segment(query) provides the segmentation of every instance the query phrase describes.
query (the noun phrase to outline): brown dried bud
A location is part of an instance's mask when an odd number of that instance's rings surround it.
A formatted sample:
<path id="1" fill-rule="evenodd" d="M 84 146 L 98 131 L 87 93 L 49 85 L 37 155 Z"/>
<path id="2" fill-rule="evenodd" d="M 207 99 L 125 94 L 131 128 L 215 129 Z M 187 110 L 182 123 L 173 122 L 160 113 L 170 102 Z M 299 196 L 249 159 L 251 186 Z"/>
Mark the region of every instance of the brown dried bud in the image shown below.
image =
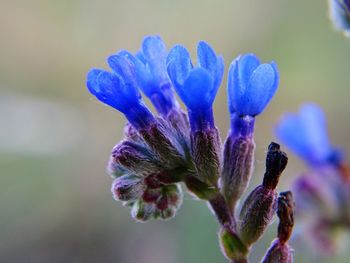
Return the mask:
<path id="1" fill-rule="evenodd" d="M 277 215 L 279 217 L 278 234 L 278 238 L 282 244 L 288 241 L 291 235 L 294 224 L 294 212 L 295 206 L 292 193 L 291 191 L 285 191 L 287 192 L 282 192 L 278 198 L 278 202 Z"/>

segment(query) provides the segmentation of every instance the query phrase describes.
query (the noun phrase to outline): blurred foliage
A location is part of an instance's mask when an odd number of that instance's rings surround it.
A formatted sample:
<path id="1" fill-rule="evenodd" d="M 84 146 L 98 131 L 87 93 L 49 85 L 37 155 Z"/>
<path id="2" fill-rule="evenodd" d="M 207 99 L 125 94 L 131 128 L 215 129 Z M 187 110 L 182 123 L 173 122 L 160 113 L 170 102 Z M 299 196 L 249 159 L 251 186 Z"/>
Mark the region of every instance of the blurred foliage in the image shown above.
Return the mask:
<path id="1" fill-rule="evenodd" d="M 258 120 L 256 133 L 257 153 L 253 187 L 260 180 L 264 167 L 264 156 L 268 143 L 275 139 L 272 128 L 284 111 L 295 111 L 303 101 L 314 101 L 323 106 L 329 119 L 331 138 L 346 150 L 350 149 L 348 118 L 350 111 L 348 103 L 350 76 L 350 42 L 332 28 L 327 16 L 327 2 L 318 0 L 221 0 L 217 1 L 201 0 L 184 1 L 154 0 L 135 1 L 111 0 L 100 1 L 84 0 L 0 0 L 0 119 L 1 123 L 0 134 L 0 262 L 79 262 L 164 263 L 225 262 L 218 248 L 216 223 L 205 204 L 187 196 L 177 217 L 171 221 L 140 224 L 131 220 L 126 209 L 113 201 L 109 190 L 111 181 L 104 171 L 110 150 L 121 137 L 124 121 L 121 115 L 93 100 L 85 88 L 86 73 L 91 66 L 106 67 L 104 58 L 120 49 L 136 51 L 145 35 L 160 34 L 169 47 L 176 43 L 184 44 L 193 52 L 198 41 L 203 39 L 211 43 L 217 52 L 224 55 L 226 66 L 241 52 L 254 52 L 265 60 L 275 60 L 279 65 L 281 76 L 280 89 L 269 107 Z M 229 125 L 224 81 L 215 104 L 216 122 L 224 139 Z M 283 190 L 305 167 L 292 155 L 282 182 Z M 251 262 L 257 262 L 275 234 L 276 225 L 272 225 L 268 234 L 257 246 Z M 295 241 L 296 262 L 311 262 L 307 251 Z M 347 251 L 341 253 L 338 259 L 324 259 L 324 262 L 347 262 Z"/>

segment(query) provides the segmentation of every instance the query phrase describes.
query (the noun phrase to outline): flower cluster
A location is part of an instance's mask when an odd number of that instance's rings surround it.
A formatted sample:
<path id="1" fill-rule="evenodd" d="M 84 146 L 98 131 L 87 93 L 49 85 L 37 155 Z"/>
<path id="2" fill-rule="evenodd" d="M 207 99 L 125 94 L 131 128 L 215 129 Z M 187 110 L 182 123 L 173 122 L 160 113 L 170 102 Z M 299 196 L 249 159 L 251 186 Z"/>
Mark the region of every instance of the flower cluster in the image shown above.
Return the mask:
<path id="1" fill-rule="evenodd" d="M 111 70 L 93 69 L 87 75 L 87 88 L 99 100 L 123 113 L 128 121 L 124 130 L 124 139 L 113 148 L 108 165 L 108 171 L 115 179 L 112 185 L 112 191 L 115 199 L 130 207 L 132 217 L 139 221 L 146 221 L 153 218 L 168 219 L 175 215 L 182 201 L 181 182 L 195 197 L 208 201 L 221 227 L 219 237 L 223 252 L 231 262 L 246 262 L 251 245 L 261 237 L 276 212 L 279 203 L 276 189 L 279 178 L 287 164 L 287 157 L 276 143 L 271 143 L 268 149 L 266 164 L 266 171 L 261 184 L 250 193 L 244 202 L 238 217 L 236 215 L 237 205 L 247 187 L 252 174 L 255 148 L 254 137 L 254 125 L 256 116 L 262 113 L 276 91 L 279 83 L 279 74 L 275 62 L 263 63 L 253 54 L 241 55 L 233 61 L 229 69 L 227 88 L 231 128 L 223 145 L 219 133 L 215 125 L 212 106 L 224 75 L 224 64 L 222 56 L 216 54 L 206 42 L 199 42 L 197 49 L 197 66 L 192 61 L 190 55 L 185 47 L 177 45 L 168 52 L 164 43 L 157 35 L 144 38 L 140 51 L 135 54 L 125 51 L 121 51 L 111 56 L 107 60 Z M 285 246 L 290 235 L 286 235 L 275 250 L 284 253 L 286 260 L 291 258 L 291 250 Z M 141 98 L 141 91 L 154 104 L 157 114 L 151 112 Z M 175 91 L 187 108 L 187 112 L 183 112 L 173 92 Z M 280 212 L 280 219 L 285 222 L 292 212 L 285 213 Z M 273 255 L 270 260 L 263 262 L 276 262 Z"/>
<path id="2" fill-rule="evenodd" d="M 318 254 L 334 254 L 336 247 L 336 239 L 335 230 L 338 228 L 349 229 L 350 223 L 350 175 L 349 170 L 344 161 L 344 157 L 339 150 L 333 147 L 329 141 L 324 113 L 321 108 L 314 104 L 305 104 L 300 110 L 298 114 L 286 114 L 277 126 L 276 132 L 279 139 L 309 165 L 310 170 L 304 173 L 295 181 L 294 188 L 296 195 L 297 211 L 303 218 L 305 230 L 303 231 L 310 242 L 317 248 Z"/>

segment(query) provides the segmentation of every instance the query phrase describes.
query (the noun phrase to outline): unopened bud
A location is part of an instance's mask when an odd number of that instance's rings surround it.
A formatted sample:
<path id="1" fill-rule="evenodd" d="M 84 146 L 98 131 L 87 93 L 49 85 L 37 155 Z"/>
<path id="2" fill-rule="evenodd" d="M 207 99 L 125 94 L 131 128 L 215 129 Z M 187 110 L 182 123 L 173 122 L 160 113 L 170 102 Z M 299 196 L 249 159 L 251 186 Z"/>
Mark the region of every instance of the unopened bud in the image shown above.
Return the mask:
<path id="1" fill-rule="evenodd" d="M 183 165 L 185 161 L 185 156 L 182 147 L 173 135 L 174 134 L 169 133 L 169 125 L 165 123 L 160 119 L 155 123 L 154 123 L 148 127 L 139 131 L 141 136 L 151 149 L 154 154 L 156 159 L 160 161 L 164 167 L 169 168 L 174 168 Z"/>
<path id="2" fill-rule="evenodd" d="M 286 154 L 280 150 L 280 145 L 276 143 L 273 142 L 269 144 L 266 161 L 266 171 L 264 176 L 263 185 L 267 188 L 271 189 L 275 189 L 278 183 L 280 175 L 281 175 L 284 169 L 285 169 L 288 162 L 288 158 Z"/>
<path id="3" fill-rule="evenodd" d="M 158 161 L 154 159 L 154 157 L 150 150 L 140 144 L 129 141 L 123 141 L 115 146 L 112 152 L 112 156 L 115 162 L 123 167 L 129 171 L 138 175 L 146 175 L 158 172 L 161 168 L 161 167 Z"/>
<path id="4" fill-rule="evenodd" d="M 114 178 L 117 178 L 124 175 L 129 173 L 126 169 L 121 166 L 120 164 L 116 163 L 113 157 L 114 156 L 110 156 L 107 166 L 106 171 L 107 169 L 107 174 Z"/>
<path id="5" fill-rule="evenodd" d="M 154 203 L 148 203 L 144 202 L 141 200 L 137 200 L 133 205 L 132 209 L 131 210 L 131 215 L 136 221 L 143 222 L 147 221 L 153 218 L 155 214 L 156 210 L 156 207 Z"/>
<path id="6" fill-rule="evenodd" d="M 280 146 L 274 142 L 269 145 L 266 161 L 266 170 L 262 184 L 254 189 L 247 198 L 244 203 L 240 215 L 240 221 L 238 225 L 239 234 L 243 242 L 248 246 L 249 246 L 258 240 L 262 235 L 272 219 L 277 207 L 277 193 L 275 189 L 278 183 L 278 180 L 287 163 L 287 157 L 285 153 L 280 150 Z"/>
<path id="7" fill-rule="evenodd" d="M 243 259 L 246 259 L 247 256 L 249 251 L 247 247 L 245 245 L 236 234 L 231 230 L 222 227 L 219 233 L 219 237 L 221 249 L 226 258 L 233 261 L 238 262 Z"/>
<path id="8" fill-rule="evenodd" d="M 126 123 L 126 124 L 123 131 L 124 135 L 127 140 L 130 140 L 136 142 L 142 142 L 142 138 L 140 136 L 138 132 L 130 123 Z"/>
<path id="9" fill-rule="evenodd" d="M 281 244 L 277 238 L 272 244 L 262 261 L 262 263 L 293 263 L 293 251 L 289 246 L 288 244 Z"/>
<path id="10" fill-rule="evenodd" d="M 225 143 L 224 150 L 224 159 L 223 170 L 221 180 L 222 191 L 229 206 L 232 212 L 233 211 L 236 203 L 240 198 L 246 189 L 250 180 L 252 172 L 254 159 L 254 155 L 255 143 L 251 137 L 236 137 L 230 135 L 227 139 Z"/>
<path id="11" fill-rule="evenodd" d="M 291 235 L 294 224 L 294 203 L 293 199 L 292 192 L 288 191 L 286 192 L 282 192 L 278 198 L 278 202 L 277 215 L 279 219 L 278 231 L 277 236 L 278 238 L 274 241 L 264 257 L 262 263 L 293 263 L 293 251 L 287 242 Z"/>
<path id="12" fill-rule="evenodd" d="M 263 234 L 266 229 L 270 223 L 275 213 L 277 205 L 277 195 L 276 191 L 268 189 L 261 185 L 252 191 L 245 201 L 240 214 L 240 220 L 238 224 L 238 229 L 239 235 L 243 242 L 248 246 L 256 242 Z"/>
<path id="13" fill-rule="evenodd" d="M 113 194 L 114 199 L 117 200 L 124 201 L 135 200 L 142 196 L 146 188 L 147 187 L 143 184 L 143 180 L 135 175 L 131 174 L 127 175 L 125 175 L 118 178 L 114 180 L 111 190 Z"/>
<path id="14" fill-rule="evenodd" d="M 184 113 L 181 109 L 177 109 L 175 110 L 171 110 L 167 116 L 168 121 L 172 126 L 175 130 L 175 135 L 177 138 L 182 147 L 184 148 L 185 154 L 190 154 L 190 148 L 189 125 L 189 121 L 186 113 Z"/>
<path id="15" fill-rule="evenodd" d="M 285 191 L 287 192 L 282 192 L 278 198 L 278 202 L 277 215 L 278 216 L 280 221 L 278 227 L 278 238 L 282 244 L 288 241 L 291 235 L 294 224 L 294 208 L 295 206 L 292 193 L 291 191 Z"/>
<path id="16" fill-rule="evenodd" d="M 198 175 L 201 180 L 207 183 L 216 187 L 217 185 L 220 171 L 220 140 L 218 132 L 219 131 L 215 128 L 208 130 L 199 130 L 195 132 L 191 133 L 192 154 Z"/>

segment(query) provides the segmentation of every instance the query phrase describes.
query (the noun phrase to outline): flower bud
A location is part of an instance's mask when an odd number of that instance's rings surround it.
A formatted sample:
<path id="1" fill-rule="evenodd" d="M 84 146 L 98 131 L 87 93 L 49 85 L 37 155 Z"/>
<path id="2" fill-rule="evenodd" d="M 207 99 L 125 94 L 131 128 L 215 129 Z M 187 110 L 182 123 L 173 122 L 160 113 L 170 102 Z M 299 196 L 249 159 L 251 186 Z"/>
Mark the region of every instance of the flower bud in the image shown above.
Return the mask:
<path id="1" fill-rule="evenodd" d="M 266 161 L 266 170 L 262 184 L 254 189 L 247 198 L 244 203 L 240 213 L 240 221 L 238 225 L 239 235 L 244 243 L 249 246 L 255 242 L 260 238 L 271 221 L 277 207 L 277 193 L 275 189 L 277 186 L 278 180 L 282 172 L 285 168 L 288 160 L 286 154 L 280 150 L 280 146 L 274 142 L 269 145 Z"/>
<path id="2" fill-rule="evenodd" d="M 154 203 L 148 203 L 144 202 L 141 200 L 137 200 L 133 205 L 131 210 L 131 214 L 132 218 L 139 222 L 144 222 L 149 220 L 154 217 L 154 215 L 156 211 L 156 207 Z"/>
<path id="3" fill-rule="evenodd" d="M 286 243 L 289 239 L 291 235 L 294 224 L 294 208 L 295 206 L 292 193 L 291 191 L 281 192 L 278 201 L 277 215 L 280 221 L 278 227 L 278 239 L 279 239 L 281 243 Z"/>
<path id="4" fill-rule="evenodd" d="M 277 238 L 272 244 L 267 253 L 264 257 L 262 261 L 262 263 L 293 263 L 293 251 L 288 244 L 281 244 Z"/>
<path id="5" fill-rule="evenodd" d="M 195 163 L 196 169 L 200 179 L 205 182 L 213 186 L 217 187 L 217 182 L 219 177 L 220 171 L 220 139 L 217 128 L 213 128 L 215 129 L 201 131 L 197 131 L 191 134 L 192 155 Z"/>
<path id="6" fill-rule="evenodd" d="M 266 170 L 263 181 L 263 186 L 269 189 L 274 189 L 276 188 L 281 174 L 286 167 L 288 160 L 288 158 L 286 154 L 280 150 L 280 145 L 276 143 L 272 142 L 269 146 L 266 161 Z"/>
<path id="7" fill-rule="evenodd" d="M 238 233 L 244 244 L 249 246 L 256 242 L 263 234 L 266 229 L 270 223 L 275 213 L 277 205 L 277 195 L 276 191 L 270 189 L 266 189 L 264 186 L 260 185 L 252 191 L 245 201 L 240 214 L 238 225 Z"/>
<path id="8" fill-rule="evenodd" d="M 154 159 L 152 152 L 143 145 L 125 140 L 120 143 L 113 148 L 112 152 L 112 156 L 115 162 L 123 167 L 129 171 L 138 175 L 147 175 L 158 172 L 162 168 L 158 161 Z"/>
<path id="9" fill-rule="evenodd" d="M 113 178 L 117 178 L 124 175 L 130 173 L 127 170 L 117 163 L 115 161 L 113 157 L 114 156 L 110 156 L 107 166 L 106 171 L 107 169 L 107 174 L 111 176 Z"/>
<path id="10" fill-rule="evenodd" d="M 171 82 L 168 76 L 166 65 L 167 51 L 165 44 L 159 36 L 149 36 L 144 39 L 142 45 L 141 49 L 136 55 L 139 61 L 136 65 L 138 80 L 139 85 L 145 95 L 149 98 L 156 109 L 162 116 L 166 117 L 169 113 L 171 111 L 179 108 L 179 105 L 175 98 Z"/>
<path id="11" fill-rule="evenodd" d="M 238 128 L 231 131 L 225 142 L 224 151 L 224 162 L 222 174 L 220 180 L 221 188 L 227 202 L 231 210 L 234 211 L 235 205 L 246 189 L 250 180 L 253 167 L 255 144 L 251 133 L 238 133 Z M 242 120 L 239 130 L 253 130 L 251 126 L 254 121 L 249 117 L 247 117 Z"/>
<path id="12" fill-rule="evenodd" d="M 246 259 L 247 256 L 249 251 L 247 247 L 245 245 L 236 234 L 231 230 L 222 227 L 220 230 L 219 235 L 220 244 L 222 252 L 225 256 L 226 258 L 235 262 L 239 262 L 241 260 Z"/>
<path id="13" fill-rule="evenodd" d="M 182 147 L 173 135 L 169 130 L 169 126 L 160 119 L 158 121 L 145 129 L 140 130 L 139 132 L 141 136 L 148 145 L 152 151 L 155 157 L 154 158 L 160 161 L 164 167 L 169 168 L 173 168 L 184 165 L 185 159 L 184 153 Z"/>
<path id="14" fill-rule="evenodd" d="M 272 62 L 268 63 L 261 63 L 258 57 L 253 54 L 246 54 L 236 58 L 231 64 L 229 70 L 227 87 L 229 103 L 229 109 L 231 113 L 236 113 L 241 116 L 244 115 L 255 116 L 260 114 L 266 107 L 278 88 L 279 80 L 279 74 L 276 63 Z"/>
<path id="15" fill-rule="evenodd" d="M 135 200 L 141 197 L 146 188 L 147 187 L 143 184 L 143 180 L 135 175 L 131 174 L 127 175 L 125 175 L 118 178 L 114 180 L 111 190 L 113 194 L 114 199 L 117 200 L 124 201 Z"/>
<path id="16" fill-rule="evenodd" d="M 294 224 L 294 203 L 292 193 L 289 191 L 280 193 L 278 200 L 277 216 L 279 217 L 279 221 L 277 238 L 272 244 L 261 263 L 293 263 L 293 251 L 287 242 L 289 240 Z"/>

